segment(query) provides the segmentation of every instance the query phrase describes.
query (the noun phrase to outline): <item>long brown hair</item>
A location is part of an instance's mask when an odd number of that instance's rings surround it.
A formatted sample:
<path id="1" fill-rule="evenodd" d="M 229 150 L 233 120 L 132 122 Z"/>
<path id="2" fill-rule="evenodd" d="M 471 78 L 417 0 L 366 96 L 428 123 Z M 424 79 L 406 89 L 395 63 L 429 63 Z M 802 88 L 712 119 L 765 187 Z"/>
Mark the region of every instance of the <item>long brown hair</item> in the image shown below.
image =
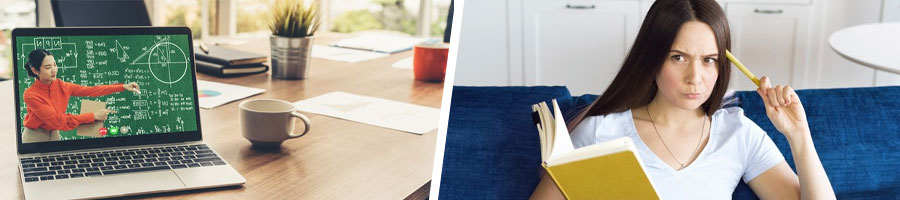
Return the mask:
<path id="1" fill-rule="evenodd" d="M 668 55 L 671 47 L 682 25 L 690 21 L 698 21 L 708 24 L 712 29 L 715 35 L 719 57 L 716 64 L 718 68 L 718 78 L 711 95 L 701 106 L 706 114 L 710 115 L 720 108 L 729 82 L 730 72 L 730 66 L 725 56 L 725 51 L 731 47 L 729 27 L 723 9 L 713 0 L 657 0 L 651 7 L 625 60 L 620 70 L 604 93 L 573 119 L 568 125 L 570 132 L 588 116 L 605 115 L 611 113 L 619 112 L 649 104 L 658 91 L 656 79 Z"/>

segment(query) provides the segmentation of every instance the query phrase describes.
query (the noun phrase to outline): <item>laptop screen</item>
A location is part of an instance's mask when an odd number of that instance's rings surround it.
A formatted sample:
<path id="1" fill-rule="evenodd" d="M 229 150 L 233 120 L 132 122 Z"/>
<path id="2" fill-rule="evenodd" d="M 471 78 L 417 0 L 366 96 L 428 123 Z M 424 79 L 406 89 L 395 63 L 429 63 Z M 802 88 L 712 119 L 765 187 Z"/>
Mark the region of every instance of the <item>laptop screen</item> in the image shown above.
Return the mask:
<path id="1" fill-rule="evenodd" d="M 190 34 L 164 34 L 142 35 L 129 34 L 125 35 L 84 35 L 38 36 L 14 35 L 16 66 L 16 90 L 21 143 L 33 143 L 100 139 L 166 133 L 179 133 L 197 131 L 199 127 L 194 80 Z"/>

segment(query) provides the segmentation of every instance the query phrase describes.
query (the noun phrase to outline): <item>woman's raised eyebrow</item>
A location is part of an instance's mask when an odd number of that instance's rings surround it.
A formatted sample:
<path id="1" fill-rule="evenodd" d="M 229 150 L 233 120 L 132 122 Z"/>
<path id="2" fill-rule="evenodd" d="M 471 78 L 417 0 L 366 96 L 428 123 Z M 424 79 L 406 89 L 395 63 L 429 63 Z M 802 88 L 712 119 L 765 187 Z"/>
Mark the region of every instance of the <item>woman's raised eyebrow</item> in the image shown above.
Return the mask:
<path id="1" fill-rule="evenodd" d="M 693 55 L 682 52 L 683 51 L 676 50 L 672 49 L 674 50 L 670 50 L 670 52 L 675 52 L 681 54 L 687 55 L 689 57 L 693 57 Z M 714 54 L 710 54 L 703 56 L 705 57 L 718 56 L 718 53 L 712 53 Z"/>

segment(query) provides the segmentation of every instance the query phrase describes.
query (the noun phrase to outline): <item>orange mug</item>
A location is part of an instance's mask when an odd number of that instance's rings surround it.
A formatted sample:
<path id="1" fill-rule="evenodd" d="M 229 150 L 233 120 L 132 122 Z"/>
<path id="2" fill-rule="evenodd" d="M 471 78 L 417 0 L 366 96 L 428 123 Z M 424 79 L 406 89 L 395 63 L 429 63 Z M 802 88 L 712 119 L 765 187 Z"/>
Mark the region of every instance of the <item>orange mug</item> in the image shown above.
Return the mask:
<path id="1" fill-rule="evenodd" d="M 413 68 L 415 80 L 440 82 L 444 80 L 446 69 L 448 55 L 449 49 L 448 51 L 449 44 L 445 43 L 422 43 L 414 46 L 413 49 L 414 53 L 413 60 Z"/>

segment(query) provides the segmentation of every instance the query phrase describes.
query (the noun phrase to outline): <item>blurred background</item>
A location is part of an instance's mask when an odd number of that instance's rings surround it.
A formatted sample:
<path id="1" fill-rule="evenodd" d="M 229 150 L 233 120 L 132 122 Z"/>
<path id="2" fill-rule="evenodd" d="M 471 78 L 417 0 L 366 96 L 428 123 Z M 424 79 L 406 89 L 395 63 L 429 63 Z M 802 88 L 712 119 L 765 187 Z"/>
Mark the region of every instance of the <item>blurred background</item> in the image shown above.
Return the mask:
<path id="1" fill-rule="evenodd" d="M 322 18 L 320 31 L 347 33 L 366 31 L 381 31 L 420 37 L 442 37 L 446 24 L 450 0 L 319 0 Z M 191 28 L 195 39 L 211 41 L 218 41 L 257 37 L 268 37 L 270 33 L 268 26 L 271 6 L 276 0 L 144 0 L 153 26 L 186 26 Z M 0 79 L 10 79 L 12 75 L 10 36 L 12 29 L 19 27 L 55 27 L 50 0 L 0 0 L 0 5 L 4 5 L 0 10 L 0 63 Z"/>

